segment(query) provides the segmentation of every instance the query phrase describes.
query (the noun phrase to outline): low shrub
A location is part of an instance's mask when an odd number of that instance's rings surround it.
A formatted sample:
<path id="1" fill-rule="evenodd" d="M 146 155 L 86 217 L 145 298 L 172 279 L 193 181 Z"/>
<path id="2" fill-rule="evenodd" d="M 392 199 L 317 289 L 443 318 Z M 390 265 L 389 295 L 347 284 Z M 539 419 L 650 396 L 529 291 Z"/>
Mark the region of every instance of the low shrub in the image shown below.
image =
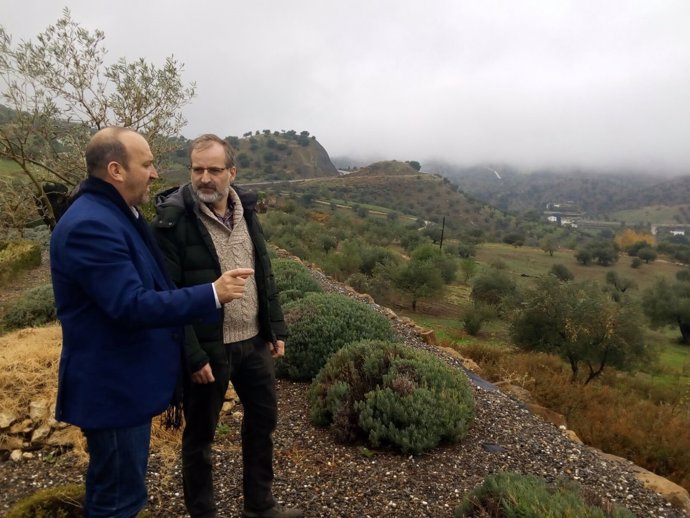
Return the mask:
<path id="1" fill-rule="evenodd" d="M 78 484 L 70 484 L 41 490 L 17 502 L 6 514 L 4 518 L 84 518 L 84 506 L 85 490 L 83 486 Z M 151 518 L 148 511 L 144 510 L 137 514 L 136 518 Z"/>
<path id="2" fill-rule="evenodd" d="M 681 282 L 690 282 L 690 269 L 685 268 L 685 269 L 678 270 L 675 275 L 676 279 L 677 280 Z"/>
<path id="3" fill-rule="evenodd" d="M 40 326 L 53 321 L 57 319 L 53 290 L 51 284 L 46 284 L 29 290 L 17 301 L 8 309 L 2 319 L 3 327 L 7 330 L 17 329 Z"/>
<path id="4" fill-rule="evenodd" d="M 463 313 L 462 320 L 465 332 L 472 336 L 476 336 L 482 328 L 483 324 L 489 320 L 495 315 L 495 311 L 492 307 L 481 304 L 467 306 Z"/>
<path id="5" fill-rule="evenodd" d="M 362 273 L 357 272 L 351 275 L 347 278 L 346 283 L 358 292 L 361 293 L 369 293 L 371 286 L 370 281 L 370 277 Z"/>
<path id="6" fill-rule="evenodd" d="M 304 297 L 305 293 L 298 289 L 288 289 L 279 292 L 279 300 L 281 305 L 284 305 L 290 302 L 300 299 Z"/>
<path id="7" fill-rule="evenodd" d="M 560 263 L 552 265 L 552 266 L 549 272 L 552 275 L 556 276 L 559 280 L 564 281 L 569 281 L 574 279 L 574 275 L 572 273 L 565 265 Z"/>
<path id="8" fill-rule="evenodd" d="M 310 390 L 310 416 L 313 423 L 322 426 L 329 426 L 337 440 L 347 443 L 364 437 L 372 447 L 391 445 L 405 453 L 419 454 L 436 446 L 442 442 L 457 442 L 465 436 L 474 415 L 474 399 L 467 379 L 462 372 L 449 366 L 430 353 L 398 343 L 368 340 L 350 344 L 333 355 L 315 379 Z"/>
<path id="9" fill-rule="evenodd" d="M 77 484 L 59 486 L 46 489 L 37 492 L 21 500 L 14 505 L 5 516 L 7 518 L 82 518 L 84 515 L 83 509 L 84 501 L 84 486 Z"/>
<path id="10" fill-rule="evenodd" d="M 10 241 L 0 249 L 0 285 L 8 281 L 15 272 L 24 269 L 34 268 L 40 265 L 41 261 L 41 247 L 40 243 L 26 240 L 20 241 Z"/>
<path id="11" fill-rule="evenodd" d="M 296 380 L 311 381 L 331 355 L 348 343 L 365 339 L 380 340 L 391 340 L 393 336 L 391 327 L 387 319 L 363 303 L 341 295 L 326 293 L 316 293 L 286 304 L 283 309 L 290 334 L 285 356 L 276 363 L 276 375 Z"/>
<path id="12" fill-rule="evenodd" d="M 473 279 L 472 284 L 471 298 L 473 302 L 489 305 L 494 305 L 498 306 L 504 298 L 515 292 L 517 286 L 507 271 L 492 269 L 494 270 L 488 270 L 480 274 Z"/>
<path id="13" fill-rule="evenodd" d="M 592 495 L 585 495 L 580 485 L 560 478 L 554 485 L 549 485 L 541 478 L 506 472 L 488 476 L 482 484 L 465 497 L 462 504 L 455 510 L 454 518 L 476 517 L 497 518 L 561 518 L 566 517 L 589 518 L 634 518 L 635 515 L 623 507 L 611 505 Z"/>
<path id="14" fill-rule="evenodd" d="M 303 297 L 305 293 L 314 292 L 323 292 L 322 288 L 318 283 L 311 275 L 307 268 L 297 262 L 292 260 L 279 258 L 272 261 L 272 265 L 275 278 L 276 286 L 280 294 L 280 300 L 282 304 Z"/>

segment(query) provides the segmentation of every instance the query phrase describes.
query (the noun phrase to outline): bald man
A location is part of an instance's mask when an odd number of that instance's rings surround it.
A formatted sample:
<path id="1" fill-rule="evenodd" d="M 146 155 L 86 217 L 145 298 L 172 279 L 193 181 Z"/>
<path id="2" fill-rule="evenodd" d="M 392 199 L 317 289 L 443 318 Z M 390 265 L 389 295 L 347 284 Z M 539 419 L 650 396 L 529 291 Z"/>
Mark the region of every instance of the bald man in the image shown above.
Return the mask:
<path id="1" fill-rule="evenodd" d="M 82 184 L 77 196 L 52 233 L 50 254 L 52 277 L 58 317 L 62 324 L 63 342 L 59 371 L 56 419 L 79 426 L 86 437 L 90 456 L 86 479 L 85 516 L 89 518 L 134 518 L 145 504 L 147 497 L 145 482 L 152 417 L 169 407 L 179 373 L 185 324 L 219 319 L 222 304 L 243 297 L 246 279 L 254 273 L 249 267 L 230 271 L 211 283 L 176 290 L 166 272 L 164 261 L 137 206 L 148 199 L 150 183 L 157 177 L 153 156 L 146 139 L 134 131 L 123 128 L 107 128 L 95 133 L 85 151 L 88 177 Z"/>

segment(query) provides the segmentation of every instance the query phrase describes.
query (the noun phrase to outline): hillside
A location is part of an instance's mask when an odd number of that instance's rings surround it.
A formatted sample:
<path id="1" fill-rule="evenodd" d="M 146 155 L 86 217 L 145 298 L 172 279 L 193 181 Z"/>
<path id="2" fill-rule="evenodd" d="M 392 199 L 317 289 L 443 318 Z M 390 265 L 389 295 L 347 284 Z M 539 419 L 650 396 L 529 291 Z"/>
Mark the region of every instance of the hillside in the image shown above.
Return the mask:
<path id="1" fill-rule="evenodd" d="M 446 178 L 417 171 L 409 163 L 393 160 L 373 163 L 348 174 L 340 175 L 331 162 L 324 148 L 312 137 L 295 140 L 289 133 L 279 134 L 272 133 L 247 136 L 240 139 L 227 138 L 238 150 L 238 172 L 237 183 L 280 196 L 291 193 L 326 203 L 364 206 L 380 212 L 401 214 L 420 220 L 441 224 L 445 218 L 446 228 L 457 231 L 495 237 L 515 227 L 516 222 L 514 217 L 468 196 Z M 177 172 L 167 172 L 162 175 L 167 183 L 180 183 L 188 181 L 188 171 L 181 170 Z M 265 164 L 267 157 L 271 157 L 271 163 Z"/>
<path id="2" fill-rule="evenodd" d="M 481 200 L 504 210 L 520 212 L 543 210 L 547 203 L 573 202 L 590 215 L 604 217 L 616 211 L 654 205 L 674 205 L 685 204 L 690 194 L 690 176 L 671 178 L 655 175 L 626 172 L 608 173 L 596 173 L 584 170 L 560 171 L 539 171 L 526 174 L 509 167 L 499 167 L 479 166 L 464 168 L 438 163 L 433 163 L 425 168 L 440 174 L 456 182 L 463 191 Z"/>
<path id="3" fill-rule="evenodd" d="M 308 182 L 285 184 L 275 187 L 285 193 L 286 189 L 301 195 L 307 195 L 318 200 L 328 200 L 335 203 L 356 204 L 405 215 L 425 221 L 441 224 L 445 217 L 445 226 L 458 232 L 492 236 L 497 235 L 510 228 L 514 223 L 513 217 L 484 203 L 478 201 L 466 195 L 448 180 L 438 176 L 414 171 L 411 175 L 402 162 L 386 162 L 377 164 L 372 168 L 364 168 L 355 173 L 345 175 L 335 178 L 315 179 Z M 404 167 L 401 175 L 401 163 Z M 391 167 L 390 173 L 387 167 Z"/>
<path id="4" fill-rule="evenodd" d="M 347 176 L 356 177 L 387 176 L 402 176 L 419 174 L 417 170 L 412 167 L 409 163 L 393 160 L 387 161 L 376 162 L 367 166 L 362 167 L 351 173 Z"/>
<path id="5" fill-rule="evenodd" d="M 248 133 L 241 138 L 229 136 L 224 138 L 237 152 L 238 179 L 242 182 L 270 181 L 280 181 L 320 177 L 329 177 L 338 176 L 338 171 L 331 162 L 327 152 L 317 140 L 306 131 L 299 133 L 293 130 L 280 132 L 265 130 L 262 132 Z M 178 149 L 166 157 L 168 165 L 161 176 L 167 183 L 181 183 L 189 180 L 187 152 L 191 140 L 181 139 Z"/>
<path id="6" fill-rule="evenodd" d="M 575 479 L 584 487 L 589 500 L 624 505 L 640 517 L 679 518 L 687 515 L 670 506 L 652 490 L 646 489 L 638 479 L 637 468 L 625 460 L 602 456 L 600 452 L 572 440 L 560 429 L 527 410 L 524 404 L 498 390 L 466 370 L 471 381 L 476 403 L 476 416 L 469 434 L 460 444 L 443 446 L 418 456 L 403 455 L 384 449 L 373 451 L 357 444 L 343 445 L 335 442 L 328 430 L 314 426 L 308 418 L 308 384 L 279 380 L 277 389 L 280 411 L 278 428 L 275 433 L 275 494 L 284 504 L 302 506 L 310 517 L 384 517 L 449 518 L 464 496 L 488 475 L 500 471 L 515 471 L 544 477 L 551 482 L 559 473 Z M 20 462 L 0 462 L 0 479 L 10 482 L 0 494 L 0 508 L 3 512 L 16 500 L 41 488 L 83 481 L 84 460 L 73 453 L 54 456 L 38 451 Z M 218 506 L 225 515 L 233 516 L 241 511 L 241 451 L 238 446 L 242 407 L 235 400 L 221 417 L 221 425 L 214 444 L 214 463 L 227 468 L 215 472 Z M 156 430 L 149 471 L 149 510 L 153 516 L 184 517 L 177 451 L 180 437 Z M 403 321 L 392 319 L 398 339 L 411 346 L 429 351 L 457 369 L 464 369 L 458 359 L 437 347 L 426 345 Z M 36 330 L 26 330 L 0 339 L 0 351 L 24 351 L 23 343 L 36 342 L 46 330 L 51 341 L 60 335 L 55 326 Z M 313 273 L 325 290 L 356 296 L 317 272 Z M 57 362 L 52 362 L 49 377 L 55 378 Z M 374 310 L 385 312 L 385 308 L 372 304 Z"/>

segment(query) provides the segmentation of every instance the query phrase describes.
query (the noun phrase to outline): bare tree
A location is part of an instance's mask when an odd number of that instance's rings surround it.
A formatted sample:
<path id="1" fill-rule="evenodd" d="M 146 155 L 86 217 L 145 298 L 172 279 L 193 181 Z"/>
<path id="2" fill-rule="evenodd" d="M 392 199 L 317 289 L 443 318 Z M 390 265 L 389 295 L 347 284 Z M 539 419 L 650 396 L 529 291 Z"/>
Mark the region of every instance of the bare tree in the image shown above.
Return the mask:
<path id="1" fill-rule="evenodd" d="M 8 239 L 21 238 L 24 234 L 24 230 L 29 223 L 37 218 L 37 209 L 34 198 L 31 192 L 23 187 L 19 181 L 14 181 L 5 177 L 0 177 L 0 239 Z"/>
<path id="2" fill-rule="evenodd" d="M 64 9 L 62 17 L 31 41 L 23 41 L 13 46 L 11 35 L 0 25 L 0 77 L 1 101 L 8 109 L 3 110 L 0 126 L 0 157 L 16 162 L 30 181 L 27 185 L 47 211 L 46 219 L 50 226 L 54 225 L 55 219 L 42 184 L 47 181 L 59 182 L 74 187 L 85 175 L 83 150 L 93 131 L 112 125 L 129 127 L 143 134 L 149 141 L 155 155 L 160 156 L 174 147 L 170 138 L 177 135 L 186 122 L 180 110 L 195 96 L 195 84 L 184 85 L 180 77 L 184 66 L 169 56 L 161 69 L 141 58 L 130 63 L 122 57 L 110 65 L 105 64 L 106 50 L 102 44 L 105 36 L 101 30 L 88 31 L 72 20 L 69 9 Z"/>

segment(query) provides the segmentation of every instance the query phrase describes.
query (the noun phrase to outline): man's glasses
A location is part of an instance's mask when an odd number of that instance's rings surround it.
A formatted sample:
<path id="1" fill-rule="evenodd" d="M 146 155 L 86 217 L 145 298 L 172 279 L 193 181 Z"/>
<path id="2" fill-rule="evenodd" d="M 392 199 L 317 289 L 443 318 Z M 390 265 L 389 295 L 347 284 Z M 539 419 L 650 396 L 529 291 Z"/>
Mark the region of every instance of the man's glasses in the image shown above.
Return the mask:
<path id="1" fill-rule="evenodd" d="M 201 175 L 206 171 L 212 176 L 217 175 L 221 173 L 227 169 L 227 167 L 191 167 L 190 169 L 194 174 Z"/>

